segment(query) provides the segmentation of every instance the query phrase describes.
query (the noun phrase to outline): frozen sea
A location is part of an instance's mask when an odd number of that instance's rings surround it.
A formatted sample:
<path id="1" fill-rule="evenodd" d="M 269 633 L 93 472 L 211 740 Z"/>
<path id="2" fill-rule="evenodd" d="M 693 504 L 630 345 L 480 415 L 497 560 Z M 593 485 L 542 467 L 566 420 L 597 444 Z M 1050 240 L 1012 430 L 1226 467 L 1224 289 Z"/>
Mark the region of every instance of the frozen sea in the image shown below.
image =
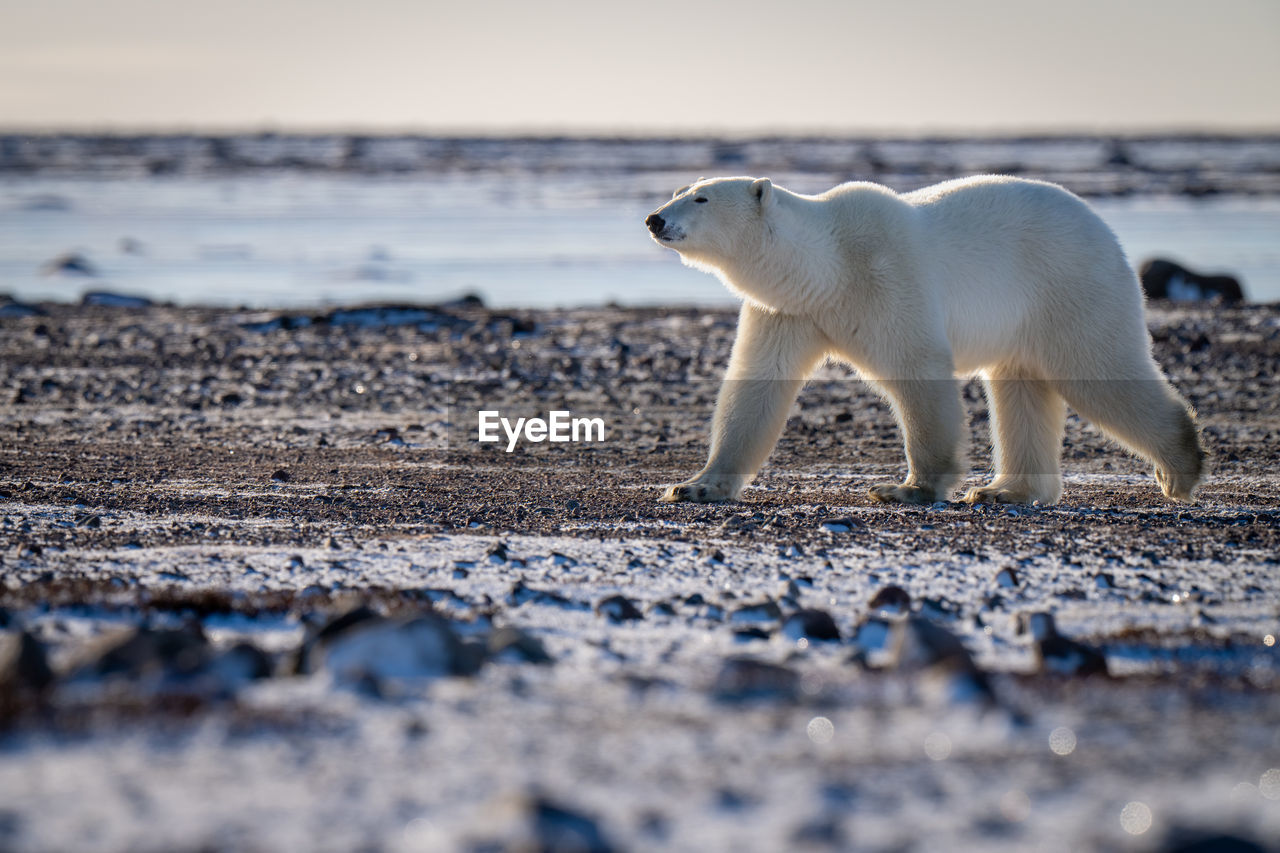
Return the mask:
<path id="1" fill-rule="evenodd" d="M 437 302 L 472 292 L 493 306 L 568 307 L 604 304 L 725 304 L 733 299 L 713 277 L 687 269 L 648 239 L 642 219 L 678 186 L 704 174 L 767 173 L 794 190 L 814 193 L 849 178 L 874 179 L 903 191 L 938 179 L 1014 165 L 1020 173 L 1057 180 L 1090 196 L 1090 201 L 1118 235 L 1135 265 L 1152 256 L 1169 257 L 1199 271 L 1234 273 L 1252 301 L 1280 301 L 1280 196 L 1267 181 L 1280 172 L 1280 145 L 1176 147 L 1209 183 L 1226 174 L 1227 193 L 1168 192 L 1170 174 L 1184 181 L 1189 168 L 1159 145 L 1120 155 L 1091 141 L 1006 144 L 1007 152 L 968 149 L 887 146 L 853 157 L 847 169 L 834 168 L 838 152 L 800 143 L 734 152 L 677 149 L 672 164 L 662 162 L 663 142 L 579 144 L 572 150 L 509 139 L 507 156 L 463 145 L 461 157 L 351 170 L 329 160 L 300 169 L 290 148 L 241 147 L 259 158 L 248 168 L 211 167 L 183 148 L 176 168 L 94 168 L 94 151 L 44 157 L 58 168 L 11 168 L 0 173 L 0 291 L 23 301 L 75 301 L 88 291 L 105 290 L 183 304 L 301 307 L 370 301 Z M 50 272 L 49 262 L 73 254 L 86 263 L 89 272 Z M 1250 193 L 1231 192 L 1243 180 Z M 1266 179 L 1259 192 L 1250 175 Z"/>

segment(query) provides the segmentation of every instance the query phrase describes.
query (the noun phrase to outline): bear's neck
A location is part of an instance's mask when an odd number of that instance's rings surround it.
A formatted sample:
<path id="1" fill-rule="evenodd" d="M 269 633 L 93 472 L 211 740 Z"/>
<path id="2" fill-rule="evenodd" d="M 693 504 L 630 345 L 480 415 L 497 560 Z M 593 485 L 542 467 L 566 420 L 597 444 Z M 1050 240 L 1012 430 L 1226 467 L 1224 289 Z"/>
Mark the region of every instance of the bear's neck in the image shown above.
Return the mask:
<path id="1" fill-rule="evenodd" d="M 775 190 L 777 197 L 767 216 L 767 223 L 762 238 L 740 247 L 737 255 L 715 269 L 717 274 L 730 290 L 767 308 L 787 314 L 811 314 L 829 310 L 834 281 L 839 279 L 838 260 L 840 254 L 835 243 L 835 235 L 820 226 L 825 218 L 808 210 L 808 206 L 823 203 Z"/>

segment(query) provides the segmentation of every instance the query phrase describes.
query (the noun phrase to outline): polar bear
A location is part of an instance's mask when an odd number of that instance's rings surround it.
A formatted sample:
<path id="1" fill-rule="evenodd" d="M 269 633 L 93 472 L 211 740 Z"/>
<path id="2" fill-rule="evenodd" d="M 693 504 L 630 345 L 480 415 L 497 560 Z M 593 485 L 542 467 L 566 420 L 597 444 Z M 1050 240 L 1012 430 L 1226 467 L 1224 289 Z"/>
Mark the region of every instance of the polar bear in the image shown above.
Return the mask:
<path id="1" fill-rule="evenodd" d="M 1065 403 L 1152 465 L 1162 490 L 1171 500 L 1190 501 L 1201 478 L 1205 456 L 1190 407 L 1171 387 L 1153 360 L 1140 285 L 1112 231 L 1081 199 L 1054 184 L 1001 176 L 983 176 L 949 181 L 905 194 L 868 182 L 845 183 L 819 195 L 802 195 L 751 177 L 704 179 L 676 191 L 672 199 L 645 219 L 653 241 L 678 252 L 685 264 L 715 274 L 743 300 L 737 333 L 712 422 L 709 460 L 695 478 L 667 489 L 662 501 L 735 501 L 771 452 L 798 391 L 811 371 L 826 357 L 847 362 L 887 398 L 904 434 L 908 473 L 903 483 L 874 485 L 869 495 L 883 502 L 926 503 L 945 499 L 960 477 L 963 421 L 957 376 L 980 376 L 990 405 L 995 473 L 990 483 L 967 491 L 966 502 L 1055 503 L 1060 497 Z"/>

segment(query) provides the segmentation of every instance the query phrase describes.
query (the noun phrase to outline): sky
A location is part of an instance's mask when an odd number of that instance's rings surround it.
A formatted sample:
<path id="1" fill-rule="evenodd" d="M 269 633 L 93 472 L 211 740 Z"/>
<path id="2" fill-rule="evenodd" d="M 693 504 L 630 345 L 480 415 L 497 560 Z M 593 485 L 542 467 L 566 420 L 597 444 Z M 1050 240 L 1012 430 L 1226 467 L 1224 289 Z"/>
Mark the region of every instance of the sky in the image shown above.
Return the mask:
<path id="1" fill-rule="evenodd" d="M 360 0 L 0 0 L 0 128 L 98 130 L 301 130 L 680 133 L 1280 130 L 1280 0 L 979 0 L 667 0 Z"/>

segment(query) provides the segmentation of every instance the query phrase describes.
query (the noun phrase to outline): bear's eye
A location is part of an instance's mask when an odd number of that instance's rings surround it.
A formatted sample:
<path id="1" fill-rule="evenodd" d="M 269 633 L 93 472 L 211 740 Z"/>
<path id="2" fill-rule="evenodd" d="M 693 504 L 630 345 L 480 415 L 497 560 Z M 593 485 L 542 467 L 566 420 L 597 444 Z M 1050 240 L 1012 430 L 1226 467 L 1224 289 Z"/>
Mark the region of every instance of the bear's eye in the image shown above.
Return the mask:
<path id="1" fill-rule="evenodd" d="M 695 197 L 694 202 L 699 204 L 706 203 L 710 200 L 708 198 L 699 196 L 701 197 Z"/>

